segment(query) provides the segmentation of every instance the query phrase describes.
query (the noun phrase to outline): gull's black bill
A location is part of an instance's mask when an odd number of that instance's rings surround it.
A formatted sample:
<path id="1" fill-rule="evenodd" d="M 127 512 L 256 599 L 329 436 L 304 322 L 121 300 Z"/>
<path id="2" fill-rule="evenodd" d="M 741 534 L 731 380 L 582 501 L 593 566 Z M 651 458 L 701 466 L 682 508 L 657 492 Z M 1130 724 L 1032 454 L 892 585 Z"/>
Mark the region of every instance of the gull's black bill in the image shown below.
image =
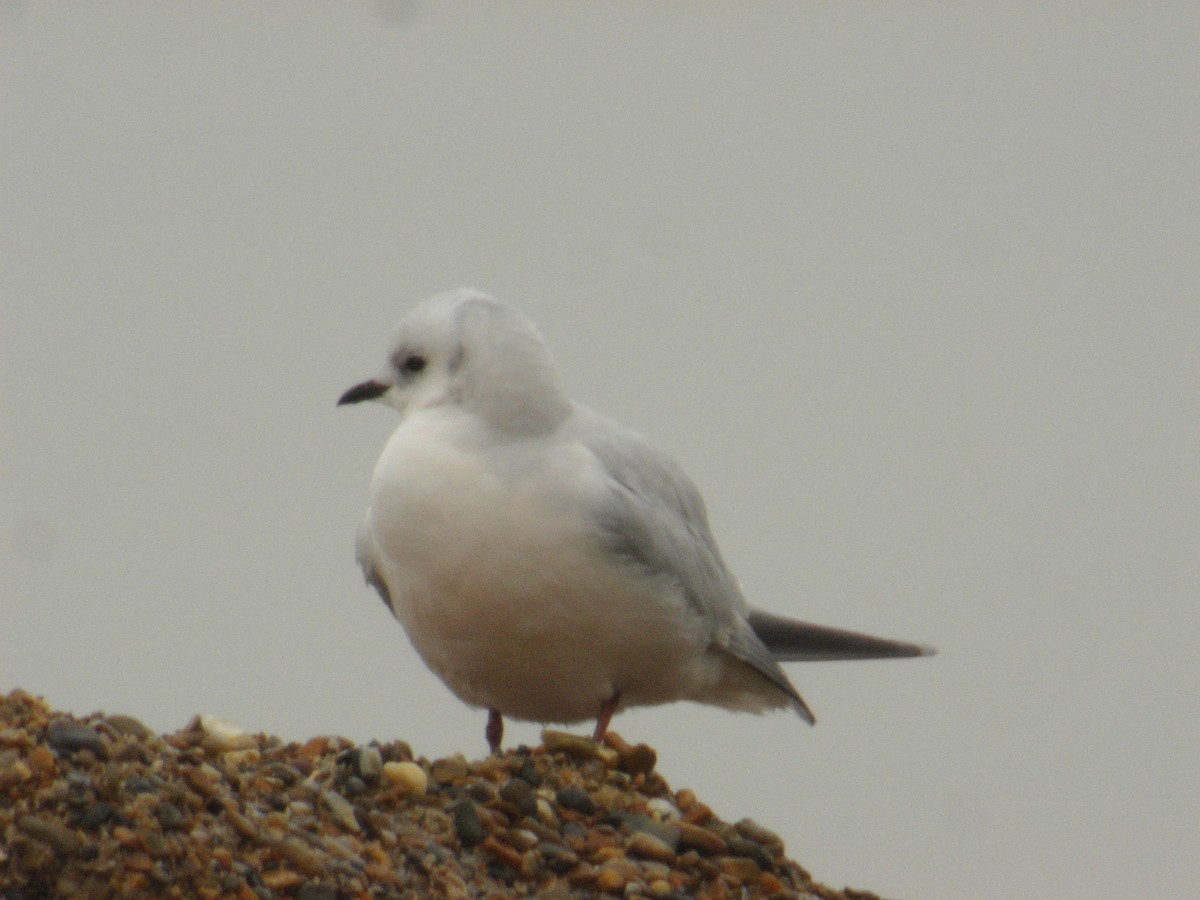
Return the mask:
<path id="1" fill-rule="evenodd" d="M 386 392 L 390 386 L 374 380 L 369 380 L 352 387 L 343 394 L 337 402 L 338 406 L 376 399 Z"/>

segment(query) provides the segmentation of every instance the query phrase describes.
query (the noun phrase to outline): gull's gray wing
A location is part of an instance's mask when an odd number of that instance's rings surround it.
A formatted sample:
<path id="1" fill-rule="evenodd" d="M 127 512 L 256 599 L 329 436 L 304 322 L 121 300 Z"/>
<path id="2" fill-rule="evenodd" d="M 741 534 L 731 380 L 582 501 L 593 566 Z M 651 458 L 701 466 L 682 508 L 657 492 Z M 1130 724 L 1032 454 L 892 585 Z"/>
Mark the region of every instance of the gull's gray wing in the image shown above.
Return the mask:
<path id="1" fill-rule="evenodd" d="M 690 607 L 702 618 L 710 632 L 711 646 L 747 665 L 785 695 L 795 710 L 810 723 L 813 715 L 771 653 L 747 622 L 751 610 L 723 561 L 709 526 L 705 505 L 695 485 L 675 461 L 634 432 L 586 408 L 577 406 L 575 423 L 580 441 L 601 461 L 609 480 L 610 490 L 597 514 L 612 551 L 645 568 L 649 574 L 671 577 L 679 584 Z"/>

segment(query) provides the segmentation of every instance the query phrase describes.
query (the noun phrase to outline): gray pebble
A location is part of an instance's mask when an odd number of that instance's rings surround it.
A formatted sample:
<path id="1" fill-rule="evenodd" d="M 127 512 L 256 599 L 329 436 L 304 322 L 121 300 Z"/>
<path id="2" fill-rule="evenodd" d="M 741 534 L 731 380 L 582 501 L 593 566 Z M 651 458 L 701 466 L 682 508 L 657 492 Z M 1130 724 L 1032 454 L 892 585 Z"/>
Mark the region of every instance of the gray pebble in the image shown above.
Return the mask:
<path id="1" fill-rule="evenodd" d="M 177 806 L 172 803 L 164 801 L 159 803 L 155 810 L 155 815 L 158 820 L 164 829 L 177 829 L 182 827 L 186 820 L 186 816 Z"/>
<path id="2" fill-rule="evenodd" d="M 84 811 L 79 820 L 79 827 L 90 830 L 96 828 L 112 819 L 115 815 L 115 809 L 106 802 L 97 802 Z"/>
<path id="3" fill-rule="evenodd" d="M 131 776 L 124 781 L 124 790 L 130 794 L 137 794 L 154 792 L 158 786 L 154 782 L 147 778 L 139 776 Z"/>
<path id="4" fill-rule="evenodd" d="M 359 747 L 356 756 L 356 763 L 357 773 L 366 783 L 370 784 L 379 780 L 382 770 L 383 760 L 382 755 L 378 747 L 372 746 Z"/>
<path id="5" fill-rule="evenodd" d="M 537 811 L 536 797 L 532 787 L 528 782 L 520 778 L 512 778 L 502 786 L 499 793 L 502 799 L 516 808 L 521 816 L 535 816 Z"/>
<path id="6" fill-rule="evenodd" d="M 464 797 L 458 800 L 453 806 L 451 810 L 457 836 L 461 844 L 466 848 L 472 848 L 482 842 L 487 837 L 487 832 L 482 823 L 474 803 L 469 799 Z"/>
<path id="7" fill-rule="evenodd" d="M 539 845 L 538 850 L 546 867 L 557 874 L 564 874 L 574 868 L 579 863 L 579 857 L 567 847 L 551 842 L 544 842 Z"/>
<path id="8" fill-rule="evenodd" d="M 661 822 L 639 814 L 623 812 L 616 814 L 624 826 L 630 831 L 635 833 L 639 832 L 648 834 L 663 842 L 673 852 L 677 851 L 682 833 L 679 828 L 667 823 Z"/>
<path id="9" fill-rule="evenodd" d="M 594 815 L 597 807 L 585 790 L 575 787 L 568 787 L 557 792 L 556 801 L 561 807 L 575 811 L 588 816 Z"/>
<path id="10" fill-rule="evenodd" d="M 68 719 L 55 719 L 47 728 L 46 741 L 54 750 L 64 753 L 71 753 L 81 750 L 90 750 L 98 757 L 104 757 L 104 746 L 100 736 L 91 726 Z"/>

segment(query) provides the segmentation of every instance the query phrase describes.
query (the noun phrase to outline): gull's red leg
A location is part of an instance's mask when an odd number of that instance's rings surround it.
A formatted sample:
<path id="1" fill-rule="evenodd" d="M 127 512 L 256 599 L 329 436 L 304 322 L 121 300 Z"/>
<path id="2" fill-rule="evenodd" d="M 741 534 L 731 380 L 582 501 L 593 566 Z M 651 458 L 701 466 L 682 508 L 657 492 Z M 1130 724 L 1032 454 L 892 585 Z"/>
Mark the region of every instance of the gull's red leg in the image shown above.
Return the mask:
<path id="1" fill-rule="evenodd" d="M 620 698 L 620 691 L 615 689 L 610 698 L 603 703 L 597 720 L 593 738 L 597 743 L 602 742 L 607 732 L 610 721 L 618 706 Z"/>
<path id="2" fill-rule="evenodd" d="M 488 714 L 488 720 L 485 729 L 485 735 L 489 745 L 492 754 L 499 752 L 503 736 L 504 726 L 502 714 L 497 709 L 489 709 Z"/>

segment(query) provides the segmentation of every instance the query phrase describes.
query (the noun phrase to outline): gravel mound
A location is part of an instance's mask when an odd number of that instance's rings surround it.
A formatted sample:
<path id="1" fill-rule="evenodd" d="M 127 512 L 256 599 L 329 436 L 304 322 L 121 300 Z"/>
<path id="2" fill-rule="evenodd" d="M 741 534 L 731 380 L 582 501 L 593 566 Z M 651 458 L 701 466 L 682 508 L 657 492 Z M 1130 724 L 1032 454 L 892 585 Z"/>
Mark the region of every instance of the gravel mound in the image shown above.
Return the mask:
<path id="1" fill-rule="evenodd" d="M 0 698 L 0 897 L 6 900 L 47 897 L 303 898 L 518 897 L 572 898 L 589 896 L 871 898 L 874 894 L 826 889 L 785 856 L 781 839 L 752 820 L 724 823 L 690 790 L 673 791 L 655 770 L 655 751 L 613 736 L 605 747 L 573 735 L 548 731 L 540 748 L 521 747 L 471 763 L 460 755 L 434 761 L 415 758 L 405 742 L 359 745 L 339 737 L 315 737 L 301 744 L 244 732 L 214 717 L 199 716 L 177 733 L 159 736 L 130 716 L 97 713 L 80 719 L 52 710 L 40 699 L 18 689 Z"/>

